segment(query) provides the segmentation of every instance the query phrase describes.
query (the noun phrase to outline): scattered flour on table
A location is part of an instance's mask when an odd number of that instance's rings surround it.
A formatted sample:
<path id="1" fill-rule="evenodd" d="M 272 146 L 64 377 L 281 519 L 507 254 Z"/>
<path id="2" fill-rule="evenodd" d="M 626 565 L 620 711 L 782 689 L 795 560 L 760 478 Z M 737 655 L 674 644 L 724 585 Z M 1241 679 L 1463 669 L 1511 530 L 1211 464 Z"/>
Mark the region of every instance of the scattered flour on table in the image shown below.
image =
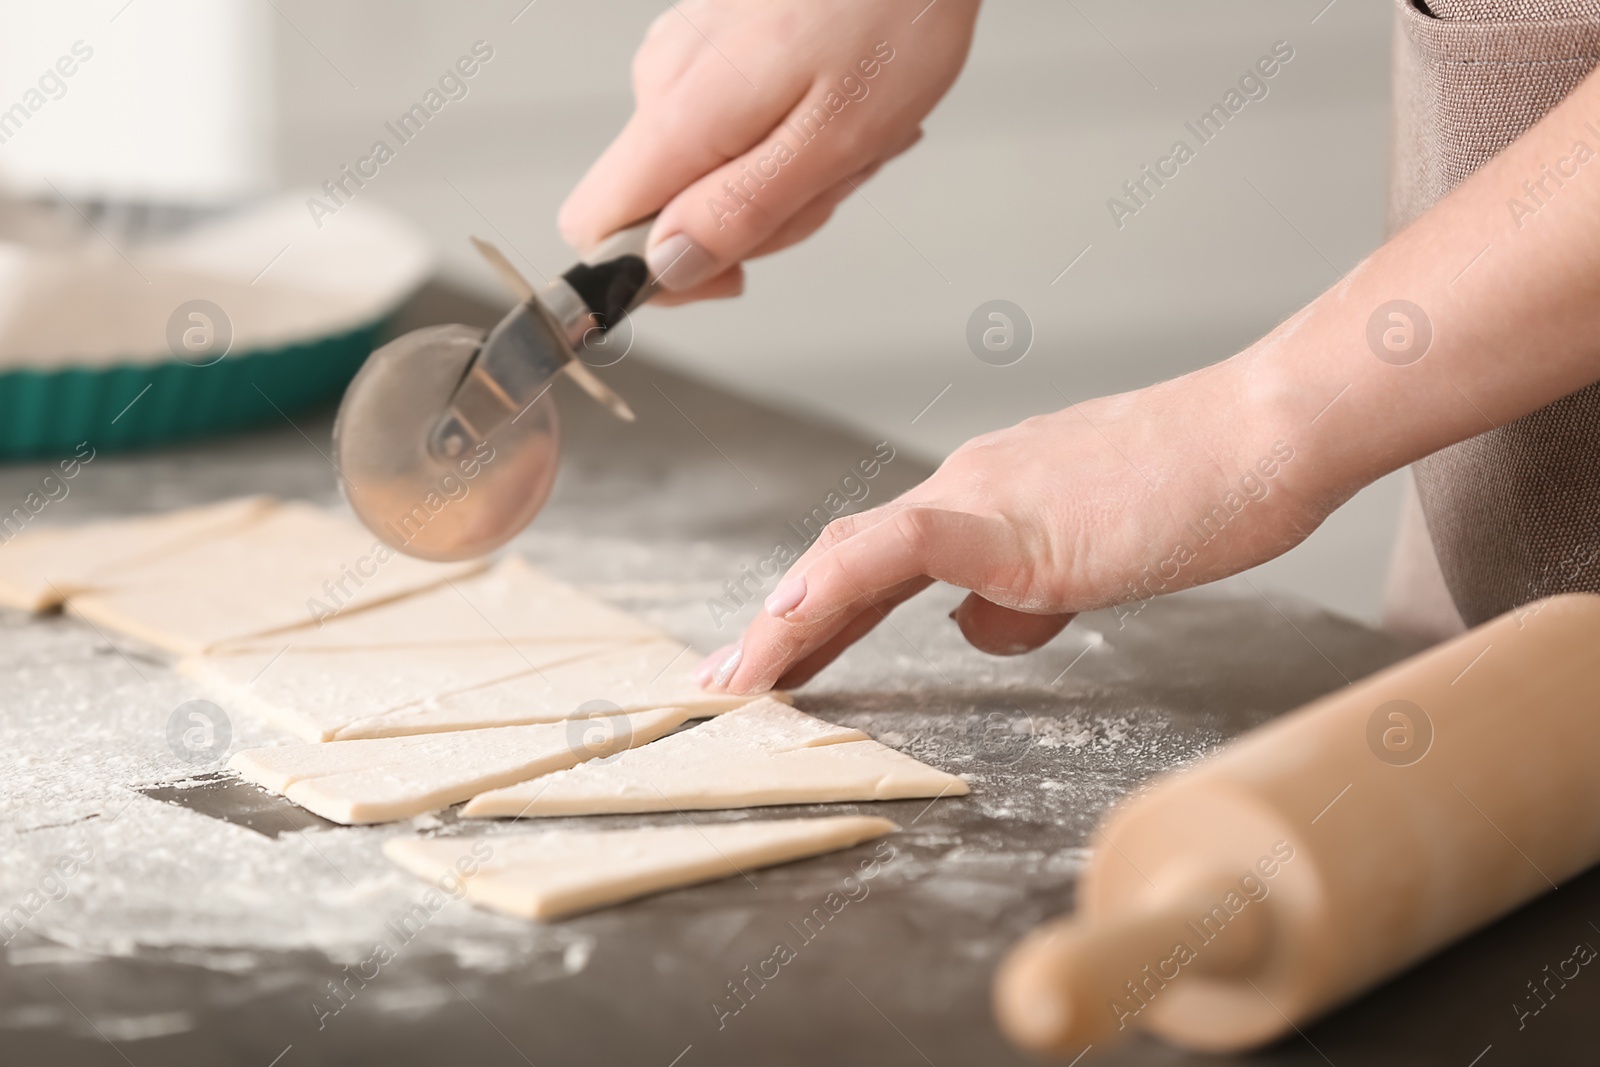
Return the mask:
<path id="1" fill-rule="evenodd" d="M 238 975 L 250 975 L 275 954 L 314 950 L 339 963 L 359 962 L 384 942 L 407 954 L 447 953 L 467 967 L 494 971 L 518 968 L 558 978 L 579 968 L 587 948 L 574 949 L 576 934 L 478 912 L 462 900 L 449 900 L 429 915 L 418 936 L 399 943 L 394 928 L 426 895 L 429 886 L 392 866 L 380 853 L 386 837 L 427 831 L 443 824 L 433 816 L 394 826 L 289 832 L 275 838 L 134 791 L 147 785 L 200 785 L 196 778 L 219 767 L 187 765 L 167 747 L 167 719 L 182 702 L 204 694 L 120 637 L 115 648 L 93 630 L 62 618 L 35 619 L 0 610 L 0 747 L 0 944 L 12 966 L 66 964 L 140 953 Z M 282 739 L 247 715 L 232 715 L 233 751 Z M 158 1028 L 176 1020 L 127 1023 Z"/>

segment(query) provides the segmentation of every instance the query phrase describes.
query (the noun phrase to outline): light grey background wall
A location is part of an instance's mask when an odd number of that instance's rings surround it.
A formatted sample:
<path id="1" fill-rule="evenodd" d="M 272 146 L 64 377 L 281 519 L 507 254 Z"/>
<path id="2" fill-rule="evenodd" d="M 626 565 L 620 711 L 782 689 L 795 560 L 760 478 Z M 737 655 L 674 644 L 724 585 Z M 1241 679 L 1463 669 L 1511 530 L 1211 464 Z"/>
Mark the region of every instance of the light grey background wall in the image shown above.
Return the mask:
<path id="1" fill-rule="evenodd" d="M 640 314 L 638 348 L 755 397 L 805 410 L 935 458 L 972 436 L 1064 403 L 1173 376 L 1236 352 L 1329 285 L 1380 242 L 1387 147 L 1389 4 L 1379 0 L 989 0 L 966 72 L 928 122 L 925 142 L 880 173 L 813 241 L 752 266 L 742 300 Z M 401 210 L 437 239 L 451 275 L 493 294 L 498 287 L 464 242 L 468 232 L 496 238 L 528 273 L 555 274 L 571 261 L 553 225 L 556 206 L 630 112 L 629 58 L 662 0 L 459 0 L 450 4 L 276 0 L 282 184 L 318 183 L 355 159 L 477 39 L 495 48 L 465 99 L 450 103 L 359 195 Z M 1304 545 L 1253 576 L 1261 587 L 1293 590 L 1358 616 L 1375 617 L 1398 496 L 1393 477 L 1355 498 Z M 1106 202 L 1281 40 L 1295 55 L 1255 100 L 1119 230 Z M 979 303 L 1000 296 L 1025 309 L 1037 335 L 1028 357 L 1005 369 L 981 364 L 965 344 L 966 319 Z M 907 28 L 897 47 L 914 48 L 921 0 L 906 0 Z"/>

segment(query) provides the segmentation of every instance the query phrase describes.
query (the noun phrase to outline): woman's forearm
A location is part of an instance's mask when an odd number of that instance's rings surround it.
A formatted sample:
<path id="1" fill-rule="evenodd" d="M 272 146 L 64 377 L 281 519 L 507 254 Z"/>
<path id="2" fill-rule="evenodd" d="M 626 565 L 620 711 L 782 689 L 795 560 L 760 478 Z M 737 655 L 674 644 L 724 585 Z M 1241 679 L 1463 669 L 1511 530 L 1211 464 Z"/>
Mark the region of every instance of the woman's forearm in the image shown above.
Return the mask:
<path id="1" fill-rule="evenodd" d="M 1600 378 L 1600 78 L 1590 77 L 1543 120 L 1304 310 L 1238 358 L 1255 406 L 1284 436 L 1305 444 L 1310 491 L 1343 498 L 1374 479 L 1433 452 L 1529 413 Z"/>

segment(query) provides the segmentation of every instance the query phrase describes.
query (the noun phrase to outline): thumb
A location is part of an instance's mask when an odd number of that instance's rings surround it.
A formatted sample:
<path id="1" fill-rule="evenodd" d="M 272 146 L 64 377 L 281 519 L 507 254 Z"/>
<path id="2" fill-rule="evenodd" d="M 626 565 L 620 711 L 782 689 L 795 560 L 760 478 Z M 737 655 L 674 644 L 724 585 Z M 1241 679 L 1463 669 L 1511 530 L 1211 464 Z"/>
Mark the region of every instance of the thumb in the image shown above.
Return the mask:
<path id="1" fill-rule="evenodd" d="M 999 606 L 972 592 L 951 615 L 969 643 L 981 651 L 998 656 L 1014 656 L 1037 649 L 1058 635 L 1075 617 L 1075 613 L 1044 615 L 1030 614 Z"/>

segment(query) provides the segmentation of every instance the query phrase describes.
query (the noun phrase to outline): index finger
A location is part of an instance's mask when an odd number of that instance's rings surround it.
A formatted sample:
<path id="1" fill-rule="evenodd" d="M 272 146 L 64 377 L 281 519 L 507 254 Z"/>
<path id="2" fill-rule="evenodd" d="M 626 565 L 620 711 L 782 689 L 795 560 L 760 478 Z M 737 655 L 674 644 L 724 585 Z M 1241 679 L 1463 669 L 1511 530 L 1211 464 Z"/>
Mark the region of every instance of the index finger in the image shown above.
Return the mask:
<path id="1" fill-rule="evenodd" d="M 776 71 L 763 72 L 763 79 L 781 79 L 757 89 L 715 52 L 706 47 L 696 52 L 683 70 L 659 87 L 640 74 L 636 108 L 621 131 L 590 168 L 560 208 L 558 223 L 564 239 L 585 253 L 609 235 L 662 209 L 683 189 L 758 144 L 805 93 L 805 80 Z"/>
<path id="2" fill-rule="evenodd" d="M 998 521 L 968 513 L 910 504 L 827 549 L 798 577 L 799 600 L 792 605 L 780 602 L 752 622 L 744 637 L 738 666 L 723 684 L 732 692 L 753 692 L 770 688 L 783 673 L 829 641 L 876 605 L 900 600 L 937 579 L 981 591 L 992 589 L 997 571 L 1003 578 L 1003 561 L 1015 556 Z"/>

